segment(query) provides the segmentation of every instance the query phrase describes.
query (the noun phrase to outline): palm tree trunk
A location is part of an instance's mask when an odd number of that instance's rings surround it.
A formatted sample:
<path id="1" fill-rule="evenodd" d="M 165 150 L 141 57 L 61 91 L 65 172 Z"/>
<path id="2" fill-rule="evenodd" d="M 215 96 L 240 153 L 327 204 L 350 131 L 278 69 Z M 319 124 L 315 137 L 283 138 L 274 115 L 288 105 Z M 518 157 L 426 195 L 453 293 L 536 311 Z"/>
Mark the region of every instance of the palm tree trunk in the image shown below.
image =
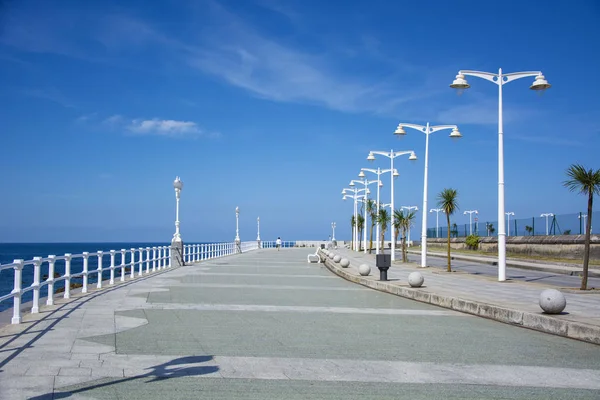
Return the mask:
<path id="1" fill-rule="evenodd" d="M 451 238 L 450 229 L 450 215 L 446 213 L 447 219 L 448 232 L 447 233 L 447 272 L 451 272 L 451 261 L 450 242 Z"/>
<path id="2" fill-rule="evenodd" d="M 590 190 L 588 200 L 588 217 L 586 223 L 585 241 L 584 248 L 583 271 L 581 287 L 581 290 L 587 290 L 588 270 L 589 265 L 590 249 L 590 244 L 592 216 L 593 195 L 593 191 Z"/>
<path id="3" fill-rule="evenodd" d="M 371 224 L 370 238 L 369 249 L 369 254 L 373 253 L 372 252 L 373 242 L 373 236 L 374 224 Z M 372 216 L 371 217 L 372 219 Z"/>

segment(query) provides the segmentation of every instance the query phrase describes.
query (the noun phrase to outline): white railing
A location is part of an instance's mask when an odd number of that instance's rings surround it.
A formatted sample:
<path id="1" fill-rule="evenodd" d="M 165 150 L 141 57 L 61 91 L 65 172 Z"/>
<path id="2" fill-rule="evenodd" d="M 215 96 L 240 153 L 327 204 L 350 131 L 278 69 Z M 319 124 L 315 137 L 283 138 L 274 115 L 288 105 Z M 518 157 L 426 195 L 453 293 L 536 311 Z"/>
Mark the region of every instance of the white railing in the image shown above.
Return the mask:
<path id="1" fill-rule="evenodd" d="M 118 281 L 122 282 L 165 269 L 174 265 L 171 261 L 172 253 L 170 245 L 150 247 L 103 251 L 98 251 L 94 253 L 84 252 L 80 254 L 72 254 L 68 253 L 62 256 L 50 255 L 46 257 L 35 257 L 31 260 L 15 259 L 12 263 L 0 265 L 0 271 L 12 269 L 14 273 L 14 287 L 11 292 L 0 297 L 0 302 L 13 298 L 13 316 L 11 320 L 12 324 L 20 324 L 22 319 L 21 301 L 24 294 L 32 291 L 32 299 L 31 313 L 39 313 L 40 308 L 40 296 L 43 287 L 47 287 L 47 293 L 46 305 L 54 305 L 55 291 L 55 283 L 64 283 L 64 298 L 68 300 L 71 296 L 71 279 L 82 278 L 81 293 L 88 293 L 90 277 L 95 280 L 96 289 L 101 289 L 103 282 L 103 272 L 109 271 L 108 285 L 115 285 L 116 274 Z M 193 263 L 256 249 L 259 245 L 256 241 L 240 243 L 240 251 L 236 251 L 235 243 L 221 243 L 184 245 L 184 263 Z M 23 268 L 33 267 L 33 284 L 23 288 Z M 74 274 L 71 269 L 74 260 L 81 265 L 81 271 Z M 109 256 L 110 264 L 105 267 L 104 256 Z M 57 269 L 65 272 L 61 275 L 55 277 Z M 90 270 L 90 259 L 95 260 Z M 41 280 L 43 275 L 47 275 L 47 279 Z"/>
<path id="2" fill-rule="evenodd" d="M 262 241 L 261 243 L 261 247 L 264 248 L 275 248 L 276 246 L 276 241 Z M 294 241 L 282 241 L 282 243 L 281 247 L 284 248 L 288 248 L 295 247 L 296 242 Z"/>

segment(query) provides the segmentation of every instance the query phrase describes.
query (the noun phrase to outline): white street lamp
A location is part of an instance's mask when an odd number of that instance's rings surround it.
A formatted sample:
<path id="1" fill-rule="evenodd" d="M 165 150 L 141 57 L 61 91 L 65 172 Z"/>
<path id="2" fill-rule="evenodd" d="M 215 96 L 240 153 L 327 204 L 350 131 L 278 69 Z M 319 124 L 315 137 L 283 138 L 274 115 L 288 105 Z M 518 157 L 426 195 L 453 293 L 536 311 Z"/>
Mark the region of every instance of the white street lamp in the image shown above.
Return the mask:
<path id="1" fill-rule="evenodd" d="M 430 209 L 429 212 L 436 212 L 436 238 L 440 237 L 439 236 L 439 212 L 440 212 L 444 213 L 444 209 L 438 208 L 440 209 Z"/>
<path id="2" fill-rule="evenodd" d="M 333 241 L 337 240 L 335 238 L 335 231 L 336 223 L 334 222 L 331 223 L 332 231 L 332 241 Z"/>
<path id="3" fill-rule="evenodd" d="M 183 187 L 183 183 L 178 176 L 177 176 L 173 183 L 174 188 L 176 196 L 176 210 L 175 233 L 171 242 L 179 244 L 183 241 L 182 240 L 180 234 L 179 208 L 180 198 L 180 194 Z"/>
<path id="4" fill-rule="evenodd" d="M 260 217 L 257 217 L 257 240 L 259 243 L 261 239 L 260 238 Z"/>
<path id="5" fill-rule="evenodd" d="M 493 73 L 476 71 L 460 70 L 450 87 L 461 91 L 469 88 L 470 86 L 465 79 L 465 75 L 478 77 L 489 81 L 498 85 L 499 91 L 499 112 L 498 123 L 499 127 L 498 168 L 498 281 L 506 281 L 506 237 L 504 221 L 505 206 L 504 173 L 503 126 L 503 116 L 502 89 L 503 85 L 517 79 L 528 77 L 535 77 L 535 80 L 530 89 L 538 91 L 547 89 L 551 87 L 540 71 L 532 72 L 522 72 L 503 74 L 501 67 L 498 73 Z"/>
<path id="6" fill-rule="evenodd" d="M 428 157 L 429 135 L 434 132 L 443 130 L 452 129 L 452 131 L 449 136 L 450 138 L 455 139 L 462 137 L 456 125 L 446 125 L 432 126 L 428 123 L 424 126 L 420 125 L 400 123 L 397 128 L 394 134 L 402 136 L 407 135 L 403 127 L 414 129 L 419 131 L 425 133 L 426 137 L 425 154 L 424 179 L 423 194 L 423 205 L 422 210 L 424 211 L 422 216 L 421 249 L 421 267 L 426 267 L 427 251 L 427 237 L 426 233 L 427 225 L 427 212 L 426 212 L 428 205 Z"/>
<path id="7" fill-rule="evenodd" d="M 396 239 L 394 233 L 394 228 L 393 230 L 394 222 L 394 178 L 399 175 L 394 168 L 394 158 L 404 155 L 410 155 L 409 160 L 414 161 L 418 160 L 414 151 L 406 151 L 394 152 L 392 149 L 390 152 L 378 151 L 371 151 L 366 159 L 373 162 L 375 159 L 374 155 L 376 154 L 384 156 L 390 159 L 391 163 L 390 169 L 394 171 L 391 178 L 391 202 L 392 208 L 390 213 L 391 217 L 391 227 L 390 231 L 391 239 L 391 261 L 395 261 L 395 243 Z"/>
<path id="8" fill-rule="evenodd" d="M 372 180 L 370 181 L 366 179 L 363 171 L 361 170 L 358 176 L 364 179 L 362 180 L 352 180 L 349 186 L 354 186 L 354 183 L 357 182 L 364 184 L 365 192 L 367 195 L 365 198 L 364 217 L 363 241 L 364 245 L 363 251 L 366 255 L 367 251 L 366 245 L 367 239 L 368 214 L 367 211 L 368 199 L 368 194 L 370 194 L 370 190 L 368 189 L 368 185 L 375 183 L 380 183 L 380 180 Z M 379 185 L 378 190 L 379 192 Z"/>
<path id="9" fill-rule="evenodd" d="M 472 214 L 478 214 L 478 210 L 466 210 L 468 211 L 464 211 L 463 215 L 469 214 L 469 222 L 470 220 L 469 227 L 469 235 L 473 234 L 472 233 Z"/>
<path id="10" fill-rule="evenodd" d="M 507 236 L 510 236 L 510 216 L 514 216 L 515 215 L 514 212 L 506 212 L 507 220 Z"/>
<path id="11" fill-rule="evenodd" d="M 583 234 L 586 234 L 587 232 L 586 218 L 589 216 L 586 214 L 580 214 L 579 216 L 578 214 L 578 219 L 583 220 Z M 581 225 L 580 227 L 580 233 L 581 231 Z"/>
<path id="12" fill-rule="evenodd" d="M 240 241 L 239 232 L 239 207 L 236 206 L 235 213 L 236 211 L 236 234 L 235 241 L 239 246 Z"/>
<path id="13" fill-rule="evenodd" d="M 401 206 L 401 210 L 405 209 L 409 211 L 409 212 L 413 210 L 418 211 L 418 206 Z M 411 230 L 411 224 L 408 228 L 408 244 L 407 244 L 410 248 L 411 236 L 410 234 Z"/>
<path id="14" fill-rule="evenodd" d="M 549 217 L 554 217 L 554 214 L 552 213 L 545 213 L 541 214 L 541 217 L 545 217 L 546 219 L 546 234 L 548 237 L 549 233 L 548 218 Z"/>
<path id="15" fill-rule="evenodd" d="M 357 248 L 358 234 L 358 223 L 357 225 L 358 210 L 357 203 L 359 199 L 365 197 L 365 194 L 357 194 L 360 192 L 366 190 L 364 189 L 350 188 L 346 188 L 342 190 L 343 200 L 350 198 L 354 200 L 354 209 L 353 213 L 354 217 L 354 221 L 355 221 L 352 234 L 353 240 L 353 250 L 357 251 L 358 247 Z M 348 191 L 353 193 L 351 195 L 346 193 Z"/>
<path id="16" fill-rule="evenodd" d="M 361 168 L 361 172 L 360 172 L 358 177 L 365 178 L 364 170 L 365 171 L 377 174 L 377 180 L 379 183 L 377 186 L 377 198 L 376 202 L 377 206 L 377 211 L 376 215 L 379 216 L 380 191 L 380 189 L 383 185 L 379 176 L 384 173 L 391 172 L 396 176 L 399 176 L 398 172 L 391 169 L 382 169 L 378 167 L 377 169 Z M 379 237 L 380 225 L 378 221 L 376 221 L 376 254 L 380 254 L 379 241 Z"/>

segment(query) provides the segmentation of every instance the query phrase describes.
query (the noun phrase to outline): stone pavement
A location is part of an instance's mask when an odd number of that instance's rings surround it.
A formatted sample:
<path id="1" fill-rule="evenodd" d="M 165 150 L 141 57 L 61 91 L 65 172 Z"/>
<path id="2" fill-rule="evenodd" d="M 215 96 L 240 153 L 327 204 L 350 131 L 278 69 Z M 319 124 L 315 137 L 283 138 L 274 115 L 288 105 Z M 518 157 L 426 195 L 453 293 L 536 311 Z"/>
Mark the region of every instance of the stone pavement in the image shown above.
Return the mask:
<path id="1" fill-rule="evenodd" d="M 454 271 L 450 273 L 434 268 L 420 268 L 419 264 L 399 262 L 400 254 L 388 272 L 388 282 L 379 282 L 379 271 L 375 265 L 375 256 L 345 249 L 337 249 L 333 252 L 351 260 L 350 268 L 341 268 L 340 264 L 327 259 L 327 266 L 335 273 L 354 282 L 412 299 L 488 318 L 545 332 L 600 344 L 600 290 L 587 291 L 583 292 L 575 288 L 549 286 L 547 283 L 527 282 L 512 280 L 500 282 L 494 277 L 476 275 Z M 564 312 L 558 315 L 546 315 L 539 306 L 539 294 L 546 288 L 554 288 L 562 291 L 567 301 L 567 306 Z M 410 288 L 407 282 L 408 275 L 414 271 L 418 271 L 426 278 L 422 288 Z M 368 264 L 372 270 L 370 276 L 361 277 L 358 271 L 359 264 Z M 481 256 L 472 258 L 482 260 Z"/>
<path id="2" fill-rule="evenodd" d="M 595 399 L 600 398 L 600 346 L 528 330 L 380 292 L 338 278 L 321 264 L 306 264 L 307 249 L 263 249 L 165 271 L 75 297 L 71 301 L 43 307 L 39 315 L 25 314 L 23 324 L 0 327 L 0 399 L 182 399 L 199 398 L 222 399 L 396 399 L 400 398 L 421 399 Z M 425 276 L 430 290 L 448 282 Z M 437 274 L 452 279 L 462 277 Z M 409 272 L 402 267 L 397 274 Z"/>

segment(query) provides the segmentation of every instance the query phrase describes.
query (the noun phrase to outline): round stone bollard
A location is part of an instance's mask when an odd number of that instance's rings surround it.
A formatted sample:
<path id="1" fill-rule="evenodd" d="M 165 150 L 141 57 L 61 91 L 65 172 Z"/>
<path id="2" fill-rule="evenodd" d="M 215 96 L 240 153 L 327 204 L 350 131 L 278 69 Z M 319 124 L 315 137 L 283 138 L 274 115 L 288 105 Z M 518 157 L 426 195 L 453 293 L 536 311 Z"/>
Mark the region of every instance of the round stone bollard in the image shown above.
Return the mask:
<path id="1" fill-rule="evenodd" d="M 342 259 L 340 255 L 336 255 L 333 257 L 333 261 L 336 263 L 340 263 L 341 259 Z"/>
<path id="2" fill-rule="evenodd" d="M 367 276 L 369 275 L 371 271 L 371 267 L 369 265 L 365 264 L 361 264 L 359 267 L 359 272 L 361 276 Z"/>
<path id="3" fill-rule="evenodd" d="M 341 267 L 346 268 L 350 265 L 350 263 L 348 259 L 344 258 L 342 258 L 340 262 Z"/>
<path id="4" fill-rule="evenodd" d="M 545 289 L 540 295 L 539 304 L 545 313 L 550 314 L 559 314 L 565 309 L 566 305 L 566 300 L 563 294 L 559 291 L 555 289 Z"/>
<path id="5" fill-rule="evenodd" d="M 421 287 L 424 282 L 424 278 L 420 272 L 415 271 L 415 272 L 410 273 L 408 277 L 408 282 L 411 287 Z"/>

